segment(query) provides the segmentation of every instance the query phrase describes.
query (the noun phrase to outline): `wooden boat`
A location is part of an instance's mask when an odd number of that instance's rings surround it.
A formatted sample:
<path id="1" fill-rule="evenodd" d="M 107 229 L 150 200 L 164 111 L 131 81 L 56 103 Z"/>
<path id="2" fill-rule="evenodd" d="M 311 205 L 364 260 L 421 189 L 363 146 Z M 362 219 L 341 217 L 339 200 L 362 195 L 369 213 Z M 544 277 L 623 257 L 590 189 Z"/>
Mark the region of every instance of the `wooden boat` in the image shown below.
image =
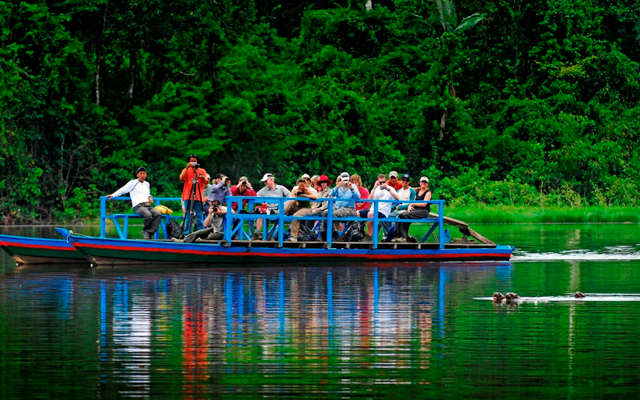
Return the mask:
<path id="1" fill-rule="evenodd" d="M 260 266 L 266 263 L 310 264 L 331 263 L 411 262 L 452 261 L 508 261 L 514 249 L 510 246 L 498 245 L 474 231 L 464 222 L 442 216 L 444 202 L 440 200 L 427 201 L 438 206 L 438 214 L 431 214 L 423 220 L 403 220 L 396 218 L 377 219 L 380 200 L 367 200 L 372 203 L 375 217 L 371 219 L 374 233 L 391 222 L 407 222 L 429 224 L 430 228 L 423 238 L 413 243 L 380 242 L 376 234 L 371 243 L 336 241 L 328 231 L 326 241 L 298 242 L 285 241 L 287 223 L 295 219 L 323 221 L 329 226 L 338 220 L 346 225 L 350 222 L 366 220 L 358 217 L 334 218 L 330 212 L 328 216 L 298 217 L 283 215 L 285 201 L 296 201 L 289 198 L 255 198 L 251 201 L 267 201 L 278 204 L 279 214 L 227 214 L 224 239 L 219 241 L 206 241 L 193 243 L 175 242 L 167 240 L 141 240 L 104 237 L 104 222 L 109 217 L 106 213 L 105 198 L 101 198 L 101 237 L 91 237 L 75 234 L 63 228 L 55 228 L 67 240 L 38 239 L 2 235 L 2 247 L 20 263 L 37 262 L 81 262 L 85 259 L 94 265 L 158 264 L 162 263 L 203 265 L 218 264 L 252 264 Z M 253 222 L 263 218 L 265 226 L 272 225 L 270 232 L 265 229 L 263 238 L 268 240 L 250 240 Z M 448 233 L 444 228 L 445 223 L 458 228 L 463 237 L 451 240 Z M 246 197 L 227 197 L 227 205 L 230 209 L 233 202 L 240 204 Z M 337 199 L 318 199 L 317 201 L 328 201 L 330 211 Z M 426 242 L 429 237 L 434 238 L 436 242 Z M 247 240 L 234 240 L 235 236 Z"/>
<path id="2" fill-rule="evenodd" d="M 0 247 L 10 255 L 18 264 L 39 263 L 88 263 L 83 254 L 79 252 L 69 243 L 65 240 L 57 239 L 48 239 L 6 235 L 0 235 Z"/>
<path id="3" fill-rule="evenodd" d="M 332 248 L 328 247 L 326 242 L 284 242 L 282 248 L 276 241 L 231 241 L 230 246 L 226 241 L 212 242 L 185 243 L 165 241 L 133 240 L 79 236 L 59 228 L 60 233 L 68 238 L 69 242 L 94 265 L 147 264 L 165 263 L 202 265 L 213 264 L 250 264 L 261 266 L 266 263 L 313 264 L 346 262 L 353 263 L 383 261 L 405 262 L 452 261 L 509 260 L 514 247 L 508 246 L 477 246 L 452 244 L 441 250 L 437 243 L 380 243 L 377 249 L 373 249 L 371 243 L 347 242 L 334 243 Z"/>

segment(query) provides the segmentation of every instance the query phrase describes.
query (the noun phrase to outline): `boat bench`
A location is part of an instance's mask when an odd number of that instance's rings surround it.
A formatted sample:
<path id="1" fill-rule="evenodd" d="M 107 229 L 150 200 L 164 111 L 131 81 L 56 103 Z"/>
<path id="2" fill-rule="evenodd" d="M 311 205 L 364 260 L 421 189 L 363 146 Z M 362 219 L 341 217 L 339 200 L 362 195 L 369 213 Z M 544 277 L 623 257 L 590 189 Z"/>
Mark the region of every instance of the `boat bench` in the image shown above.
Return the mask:
<path id="1" fill-rule="evenodd" d="M 105 217 L 112 221 L 115 227 L 119 237 L 122 239 L 128 239 L 128 231 L 129 219 L 143 219 L 143 217 L 137 214 L 113 214 Z M 164 234 L 164 239 L 170 238 L 167 232 L 166 225 L 172 220 L 177 221 L 181 221 L 183 218 L 183 216 L 172 216 L 167 214 L 163 214 L 161 220 L 160 227 Z M 154 238 L 157 239 L 159 238 L 159 229 L 155 234 Z M 120 224 L 119 220 L 122 220 L 122 227 Z"/>

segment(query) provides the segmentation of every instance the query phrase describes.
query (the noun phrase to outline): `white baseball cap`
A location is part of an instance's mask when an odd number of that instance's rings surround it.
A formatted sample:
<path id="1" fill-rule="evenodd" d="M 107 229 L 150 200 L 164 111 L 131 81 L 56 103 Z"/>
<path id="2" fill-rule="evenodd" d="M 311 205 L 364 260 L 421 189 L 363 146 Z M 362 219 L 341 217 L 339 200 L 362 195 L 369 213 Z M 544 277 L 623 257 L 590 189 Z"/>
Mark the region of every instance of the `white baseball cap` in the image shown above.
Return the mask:
<path id="1" fill-rule="evenodd" d="M 301 179 L 310 179 L 310 175 L 309 175 L 305 173 L 305 175 L 304 173 L 301 177 Z"/>
<path id="2" fill-rule="evenodd" d="M 347 172 L 343 172 L 340 176 L 340 178 L 344 183 L 344 181 L 348 181 L 350 180 L 350 176 Z"/>
<path id="3" fill-rule="evenodd" d="M 398 173 L 395 171 L 391 171 L 389 174 L 389 178 L 394 178 L 392 177 L 398 178 Z"/>
<path id="4" fill-rule="evenodd" d="M 420 182 L 425 181 L 427 182 L 425 183 L 429 183 L 429 179 L 426 177 L 424 176 L 420 178 Z"/>
<path id="5" fill-rule="evenodd" d="M 266 173 L 261 180 L 261 182 L 264 182 L 271 178 L 274 178 L 273 174 L 270 173 Z"/>

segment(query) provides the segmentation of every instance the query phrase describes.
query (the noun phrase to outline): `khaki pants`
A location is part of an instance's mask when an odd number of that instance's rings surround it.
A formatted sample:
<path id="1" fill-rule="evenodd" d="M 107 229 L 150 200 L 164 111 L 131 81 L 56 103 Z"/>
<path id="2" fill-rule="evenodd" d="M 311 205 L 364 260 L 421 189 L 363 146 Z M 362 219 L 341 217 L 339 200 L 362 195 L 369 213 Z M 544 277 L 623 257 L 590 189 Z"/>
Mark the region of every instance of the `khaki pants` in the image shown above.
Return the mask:
<path id="1" fill-rule="evenodd" d="M 300 227 L 300 225 L 302 221 L 298 220 L 293 220 L 290 225 L 290 229 L 291 237 L 292 237 L 297 239 Z M 306 216 L 312 214 L 312 209 L 310 208 L 301 208 L 294 212 L 293 216 L 297 217 L 301 217 Z"/>

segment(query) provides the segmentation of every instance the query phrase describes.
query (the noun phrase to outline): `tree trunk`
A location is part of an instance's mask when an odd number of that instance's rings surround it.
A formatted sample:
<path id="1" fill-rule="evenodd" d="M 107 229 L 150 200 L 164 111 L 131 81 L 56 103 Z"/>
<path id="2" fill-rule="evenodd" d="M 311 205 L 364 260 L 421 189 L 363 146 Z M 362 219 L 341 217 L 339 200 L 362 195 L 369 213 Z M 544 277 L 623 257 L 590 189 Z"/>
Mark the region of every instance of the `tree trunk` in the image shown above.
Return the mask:
<path id="1" fill-rule="evenodd" d="M 366 10 L 368 11 L 372 9 L 372 0 L 367 0 L 366 5 Z"/>

